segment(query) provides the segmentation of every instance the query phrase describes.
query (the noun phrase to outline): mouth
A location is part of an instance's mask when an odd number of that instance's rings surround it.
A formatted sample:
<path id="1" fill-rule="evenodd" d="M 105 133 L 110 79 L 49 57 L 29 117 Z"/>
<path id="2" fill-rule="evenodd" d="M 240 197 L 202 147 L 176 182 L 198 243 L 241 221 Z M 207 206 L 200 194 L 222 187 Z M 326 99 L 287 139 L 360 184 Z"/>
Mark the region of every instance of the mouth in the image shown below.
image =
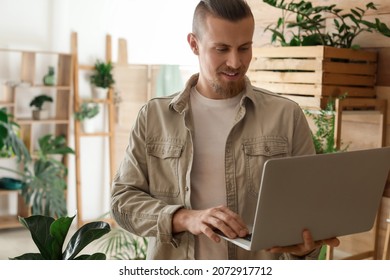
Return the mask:
<path id="1" fill-rule="evenodd" d="M 226 78 L 230 80 L 234 80 L 238 78 L 239 76 L 240 78 L 240 72 L 236 71 L 238 72 L 225 71 L 221 71 L 220 74 L 222 75 Z"/>

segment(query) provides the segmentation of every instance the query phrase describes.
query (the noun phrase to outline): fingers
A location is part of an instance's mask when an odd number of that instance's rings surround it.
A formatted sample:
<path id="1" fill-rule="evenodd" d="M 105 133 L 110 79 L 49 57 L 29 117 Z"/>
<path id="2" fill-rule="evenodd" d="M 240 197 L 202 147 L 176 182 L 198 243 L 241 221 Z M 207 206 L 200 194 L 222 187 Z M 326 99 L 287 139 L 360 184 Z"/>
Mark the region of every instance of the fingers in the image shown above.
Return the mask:
<path id="1" fill-rule="evenodd" d="M 212 214 L 214 218 L 212 225 L 215 229 L 219 229 L 221 231 L 230 238 L 235 238 L 238 236 L 242 237 L 249 233 L 246 225 L 240 217 L 240 216 L 224 206 L 220 206 L 212 209 Z"/>
<path id="2" fill-rule="evenodd" d="M 334 247 L 338 246 L 340 243 L 339 239 L 335 238 L 332 238 L 324 240 L 314 241 L 314 240 L 309 230 L 304 230 L 302 234 L 303 239 L 303 243 L 291 246 L 279 247 L 274 247 L 268 250 L 269 252 L 274 253 L 288 253 L 293 254 L 298 256 L 302 256 L 307 254 L 311 252 L 315 249 L 324 245 L 328 245 Z"/>
<path id="3" fill-rule="evenodd" d="M 325 244 L 332 247 L 336 247 L 340 245 L 340 240 L 337 238 L 330 238 L 332 239 L 327 239 L 322 241 L 325 246 Z"/>
<path id="4" fill-rule="evenodd" d="M 213 231 L 216 229 L 220 231 L 224 234 L 230 238 L 235 238 L 238 236 L 245 236 L 248 232 L 246 225 L 238 215 L 226 207 L 224 206 L 220 206 L 204 210 L 196 211 L 197 215 L 197 221 L 195 221 L 196 226 L 191 232 L 196 235 L 202 233 L 215 242 L 220 242 L 220 237 Z"/>

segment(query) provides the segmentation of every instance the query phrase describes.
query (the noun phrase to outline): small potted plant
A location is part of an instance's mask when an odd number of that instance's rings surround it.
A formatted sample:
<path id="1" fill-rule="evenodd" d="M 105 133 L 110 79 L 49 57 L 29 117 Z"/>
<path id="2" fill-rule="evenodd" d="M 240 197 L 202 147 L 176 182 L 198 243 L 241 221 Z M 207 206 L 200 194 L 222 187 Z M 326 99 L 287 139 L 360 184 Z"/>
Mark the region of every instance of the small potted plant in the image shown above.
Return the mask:
<path id="1" fill-rule="evenodd" d="M 91 102 L 86 102 L 82 103 L 78 111 L 74 113 L 74 117 L 76 120 L 81 122 L 83 127 L 83 131 L 86 133 L 90 133 L 94 131 L 94 127 L 93 122 L 88 121 L 94 118 L 98 114 L 100 110 L 98 104 Z"/>
<path id="2" fill-rule="evenodd" d="M 99 99 L 103 99 L 107 98 L 108 89 L 112 87 L 112 86 L 115 82 L 112 74 L 113 66 L 111 62 L 106 63 L 99 60 L 97 60 L 94 67 L 94 73 L 90 76 L 90 81 L 93 86 L 93 92 L 95 93 L 95 97 Z"/>
<path id="3" fill-rule="evenodd" d="M 49 66 L 48 69 L 48 73 L 43 77 L 43 81 L 44 85 L 48 86 L 52 86 L 55 85 L 55 68 L 53 66 Z"/>
<path id="4" fill-rule="evenodd" d="M 34 120 L 47 119 L 49 116 L 49 111 L 43 108 L 43 106 L 45 103 L 46 102 L 53 102 L 52 96 L 51 98 L 50 96 L 43 94 L 36 96 L 30 103 L 30 107 L 34 107 L 35 108 L 32 112 L 32 116 Z"/>

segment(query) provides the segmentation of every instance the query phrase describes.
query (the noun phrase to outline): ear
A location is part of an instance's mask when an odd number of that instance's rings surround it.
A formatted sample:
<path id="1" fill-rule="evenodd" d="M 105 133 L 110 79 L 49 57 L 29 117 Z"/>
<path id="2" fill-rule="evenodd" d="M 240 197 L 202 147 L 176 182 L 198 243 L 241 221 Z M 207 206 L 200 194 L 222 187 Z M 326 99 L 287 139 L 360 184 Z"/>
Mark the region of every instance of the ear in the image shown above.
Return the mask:
<path id="1" fill-rule="evenodd" d="M 187 40 L 189 44 L 191 49 L 195 55 L 198 55 L 199 54 L 197 38 L 196 37 L 193 33 L 189 33 L 187 36 Z"/>

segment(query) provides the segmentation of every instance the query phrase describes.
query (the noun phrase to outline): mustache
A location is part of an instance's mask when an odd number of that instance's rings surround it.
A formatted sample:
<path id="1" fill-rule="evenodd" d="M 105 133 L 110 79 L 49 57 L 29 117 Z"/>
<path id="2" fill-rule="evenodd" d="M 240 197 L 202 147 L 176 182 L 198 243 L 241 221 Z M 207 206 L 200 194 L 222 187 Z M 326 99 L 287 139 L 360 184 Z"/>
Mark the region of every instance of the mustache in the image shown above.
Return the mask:
<path id="1" fill-rule="evenodd" d="M 244 72 L 245 71 L 244 67 L 234 68 L 224 66 L 218 69 L 218 73 L 236 73 L 240 74 Z"/>

